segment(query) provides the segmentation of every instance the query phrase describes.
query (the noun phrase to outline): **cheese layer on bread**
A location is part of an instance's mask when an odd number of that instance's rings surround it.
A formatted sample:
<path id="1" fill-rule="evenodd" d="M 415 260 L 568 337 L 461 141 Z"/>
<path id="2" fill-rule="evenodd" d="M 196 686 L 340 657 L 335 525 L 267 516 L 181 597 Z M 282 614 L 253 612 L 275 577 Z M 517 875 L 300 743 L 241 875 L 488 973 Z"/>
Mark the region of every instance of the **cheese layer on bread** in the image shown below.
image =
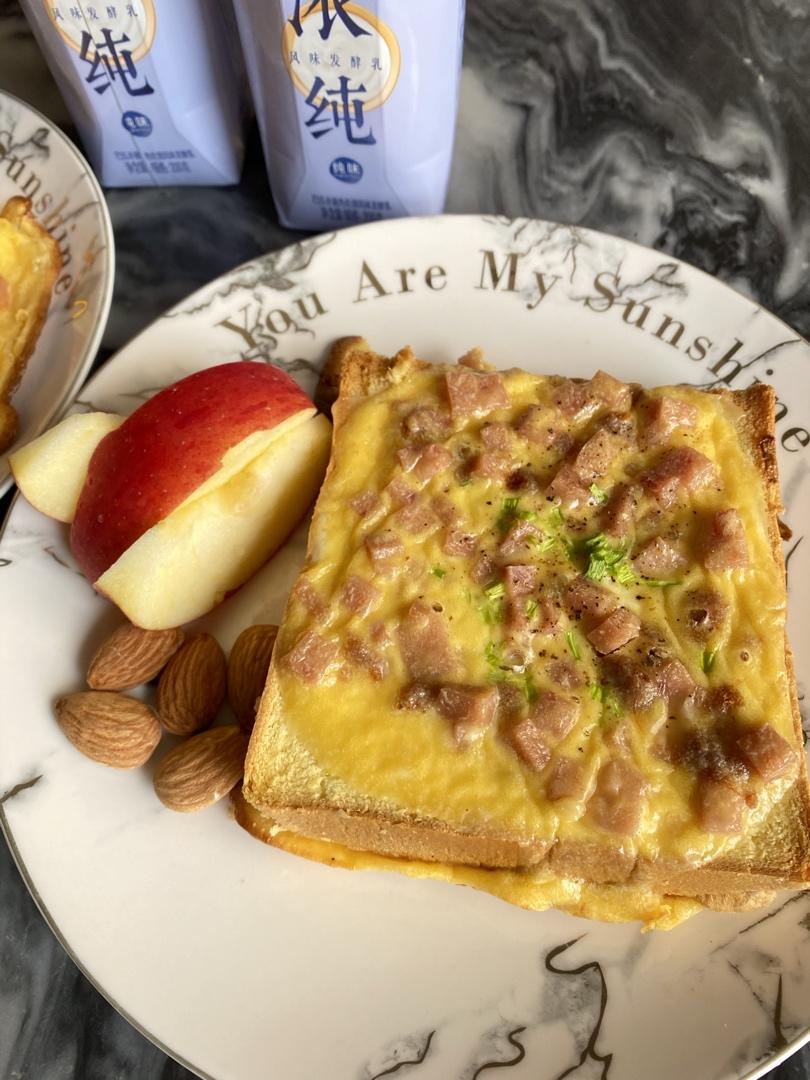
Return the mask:
<path id="1" fill-rule="evenodd" d="M 404 353 L 378 391 L 338 401 L 332 459 L 313 522 L 308 560 L 288 605 L 247 766 L 245 796 L 268 814 L 277 805 L 327 807 L 358 814 L 436 822 L 462 833 L 520 837 L 548 849 L 604 847 L 636 866 L 668 859 L 696 867 L 718 857 L 765 820 L 799 773 L 795 701 L 785 637 L 786 589 L 776 525 L 778 499 L 771 447 L 756 446 L 749 433 L 771 423 L 772 395 L 764 386 L 742 397 L 680 386 L 641 391 L 600 372 L 587 382 L 486 368 L 475 355 L 460 366 L 423 365 Z M 275 761 L 270 764 L 262 743 L 272 725 Z"/>

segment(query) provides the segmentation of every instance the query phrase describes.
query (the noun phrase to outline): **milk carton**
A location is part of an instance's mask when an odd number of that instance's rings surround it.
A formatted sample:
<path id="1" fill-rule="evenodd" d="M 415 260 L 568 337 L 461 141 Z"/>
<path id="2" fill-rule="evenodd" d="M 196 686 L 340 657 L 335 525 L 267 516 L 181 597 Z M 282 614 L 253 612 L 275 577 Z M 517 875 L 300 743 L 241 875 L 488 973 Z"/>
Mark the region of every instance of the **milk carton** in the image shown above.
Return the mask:
<path id="1" fill-rule="evenodd" d="M 242 94 L 238 44 L 228 5 L 219 0 L 144 0 L 97 2 L 62 0 L 21 0 L 27 18 L 70 110 L 91 164 L 105 186 L 196 185 L 224 185 L 238 183 L 243 156 Z"/>
<path id="2" fill-rule="evenodd" d="M 464 12 L 462 0 L 235 0 L 235 8 L 274 198 L 282 223 L 294 227 L 321 230 L 391 217 L 442 211 L 450 166 L 456 113 Z"/>

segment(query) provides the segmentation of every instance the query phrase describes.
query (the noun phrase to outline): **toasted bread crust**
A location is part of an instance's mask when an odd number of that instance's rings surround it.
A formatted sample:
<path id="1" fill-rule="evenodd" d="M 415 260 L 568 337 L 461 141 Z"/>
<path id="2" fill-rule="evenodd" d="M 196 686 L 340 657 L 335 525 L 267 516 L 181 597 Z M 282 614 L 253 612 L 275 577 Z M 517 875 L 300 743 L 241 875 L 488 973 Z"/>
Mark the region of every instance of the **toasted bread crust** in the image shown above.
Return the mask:
<path id="1" fill-rule="evenodd" d="M 706 898 L 706 905 L 728 910 L 745 910 L 755 897 L 783 887 L 800 888 L 810 885 L 810 791 L 803 754 L 798 778 L 762 827 L 725 855 L 699 867 L 673 860 L 640 861 L 617 842 L 557 842 L 552 846 L 543 838 L 460 830 L 435 821 L 401 814 L 396 808 L 373 804 L 351 792 L 324 792 L 324 777 L 312 777 L 294 794 L 294 785 L 283 793 L 261 782 L 272 770 L 268 749 L 284 726 L 273 668 L 260 706 L 246 769 L 245 798 L 278 827 L 349 847 L 384 855 L 438 862 L 460 862 L 475 866 L 523 868 L 539 866 L 545 858 L 558 876 L 602 884 L 637 883 L 666 894 Z M 413 371 L 427 366 L 406 349 L 389 359 L 372 352 L 362 338 L 338 341 L 331 354 L 324 383 L 324 397 L 340 387 L 333 409 L 335 431 L 347 419 L 357 402 Z M 774 558 L 784 573 L 778 515 L 782 512 L 774 438 L 774 391 L 760 383 L 741 392 L 722 389 L 709 391 L 732 400 L 739 408 L 738 434 L 762 477 L 767 499 L 768 534 Z M 785 638 L 785 652 L 797 746 L 802 744 L 792 653 Z"/>

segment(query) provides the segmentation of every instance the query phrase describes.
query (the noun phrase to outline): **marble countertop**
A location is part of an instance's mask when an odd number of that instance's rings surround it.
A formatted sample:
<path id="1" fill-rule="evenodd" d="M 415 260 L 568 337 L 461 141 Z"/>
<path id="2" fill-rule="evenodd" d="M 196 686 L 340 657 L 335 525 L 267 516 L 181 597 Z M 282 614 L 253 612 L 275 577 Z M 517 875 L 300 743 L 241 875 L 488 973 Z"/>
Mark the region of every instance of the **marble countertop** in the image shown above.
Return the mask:
<path id="1" fill-rule="evenodd" d="M 810 131 L 806 119 L 810 74 L 806 60 L 810 13 L 805 0 L 685 1 L 675 5 L 666 0 L 469 0 L 461 101 L 447 210 L 551 218 L 618 234 L 690 261 L 764 304 L 806 337 L 810 335 Z M 69 960 L 35 908 L 4 844 L 0 844 L 0 1080 L 179 1078 L 193 1075 L 156 1049 L 115 1012 Z M 242 181 L 236 189 L 149 189 L 108 191 L 117 249 L 115 295 L 99 363 L 181 297 L 240 262 L 287 243 L 296 236 L 277 222 L 254 130 Z M 72 133 L 70 118 L 14 0 L 0 0 L 0 88 L 22 96 Z M 782 1080 L 810 1077 L 810 1047 L 769 1074 Z"/>

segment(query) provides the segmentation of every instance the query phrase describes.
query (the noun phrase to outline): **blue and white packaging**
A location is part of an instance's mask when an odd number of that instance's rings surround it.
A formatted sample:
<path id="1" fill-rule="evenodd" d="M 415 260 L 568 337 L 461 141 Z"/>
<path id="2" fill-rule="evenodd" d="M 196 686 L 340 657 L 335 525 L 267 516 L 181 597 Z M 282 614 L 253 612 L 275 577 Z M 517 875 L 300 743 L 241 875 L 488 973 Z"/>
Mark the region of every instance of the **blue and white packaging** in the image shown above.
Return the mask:
<path id="1" fill-rule="evenodd" d="M 439 213 L 443 208 L 451 160 L 456 115 L 464 13 L 462 0 L 241 0 L 233 0 L 274 198 L 281 221 L 291 227 L 322 230 L 390 217 Z"/>
<path id="2" fill-rule="evenodd" d="M 228 5 L 219 0 L 139 0 L 90 3 L 65 0 L 20 0 L 27 18 L 67 103 L 87 155 L 102 184 L 112 186 L 193 185 L 230 185 L 239 181 L 244 151 L 242 79 L 236 32 Z"/>

